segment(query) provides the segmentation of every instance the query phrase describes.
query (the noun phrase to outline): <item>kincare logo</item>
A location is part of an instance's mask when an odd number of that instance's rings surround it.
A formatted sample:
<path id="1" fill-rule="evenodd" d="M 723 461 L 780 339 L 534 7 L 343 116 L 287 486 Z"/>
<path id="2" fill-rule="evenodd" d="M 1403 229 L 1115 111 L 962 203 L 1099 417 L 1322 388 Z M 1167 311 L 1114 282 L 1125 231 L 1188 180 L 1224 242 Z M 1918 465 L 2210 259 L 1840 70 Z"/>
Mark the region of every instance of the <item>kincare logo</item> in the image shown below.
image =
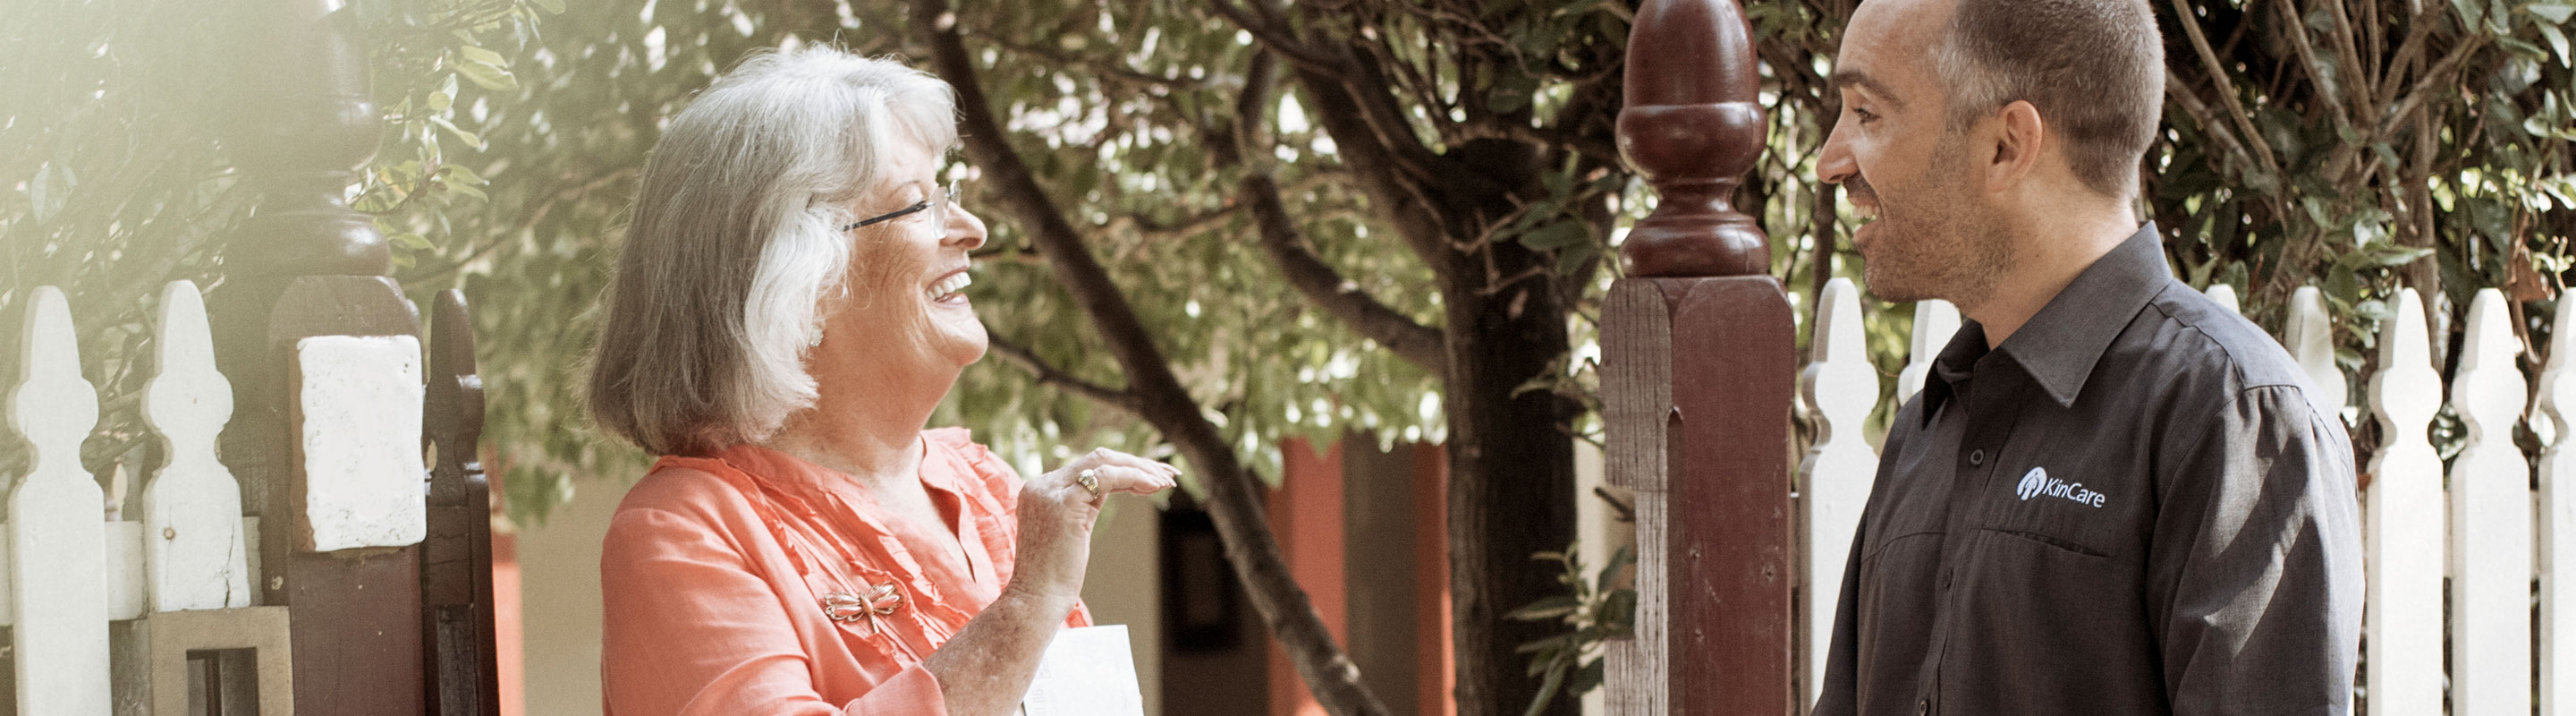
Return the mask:
<path id="1" fill-rule="evenodd" d="M 2034 467 L 2023 476 L 2017 485 L 2017 495 L 2024 501 L 2040 496 L 2063 498 L 2096 508 L 2104 507 L 2106 498 L 2104 494 L 2084 488 L 2081 483 L 2071 483 L 2048 476 L 2043 467 Z"/>

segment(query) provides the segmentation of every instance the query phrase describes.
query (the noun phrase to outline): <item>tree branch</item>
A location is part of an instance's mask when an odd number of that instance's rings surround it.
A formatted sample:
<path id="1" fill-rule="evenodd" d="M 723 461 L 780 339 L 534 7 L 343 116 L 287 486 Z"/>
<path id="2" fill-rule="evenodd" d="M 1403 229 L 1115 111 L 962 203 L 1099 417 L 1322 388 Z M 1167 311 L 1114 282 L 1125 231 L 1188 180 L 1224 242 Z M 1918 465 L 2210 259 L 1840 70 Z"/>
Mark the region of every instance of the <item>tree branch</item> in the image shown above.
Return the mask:
<path id="1" fill-rule="evenodd" d="M 1258 224 L 1260 243 L 1292 286 L 1309 301 L 1329 313 L 1358 334 L 1383 345 L 1398 356 L 1437 376 L 1445 367 L 1445 335 L 1439 330 L 1425 326 L 1367 294 L 1354 282 L 1345 278 L 1314 253 L 1287 213 L 1274 180 L 1266 171 L 1248 170 L 1239 186 L 1243 202 L 1249 205 Z"/>
<path id="2" fill-rule="evenodd" d="M 989 347 L 1002 358 L 1027 370 L 1041 384 L 1050 385 L 1132 414 L 1139 413 L 1136 397 L 1126 390 L 1108 387 L 1081 379 L 1045 361 L 1029 348 L 1000 336 L 988 325 L 986 329 Z"/>
<path id="3" fill-rule="evenodd" d="M 1128 301 L 1014 149 L 978 77 L 947 0 L 913 0 L 911 21 L 916 34 L 929 44 L 936 72 L 955 88 L 962 141 L 1007 211 L 1014 216 L 1106 343 L 1110 353 L 1129 377 L 1128 392 L 1136 398 L 1137 414 L 1178 447 L 1200 477 L 1226 555 L 1268 630 L 1275 636 L 1320 705 L 1336 716 L 1387 716 L 1388 710 L 1371 692 L 1289 570 L 1259 504 L 1261 487 L 1179 380 Z"/>
<path id="4" fill-rule="evenodd" d="M 2190 9 L 2183 0 L 2172 0 L 2179 21 L 2210 77 L 2216 84 L 2221 98 L 2246 140 L 2245 145 L 2251 149 L 2259 167 L 2277 182 L 2284 180 L 2279 163 L 2239 100 L 2236 88 L 2225 66 L 2215 54 Z M 2174 76 L 2168 69 L 2168 78 Z"/>
<path id="5" fill-rule="evenodd" d="M 1364 292 L 1315 253 L 1287 210 L 1279 186 L 1267 167 L 1245 159 L 1265 155 L 1251 130 L 1223 123 L 1204 127 L 1218 167 L 1243 169 L 1234 206 L 1248 207 L 1254 216 L 1260 245 L 1289 282 L 1303 297 L 1360 335 L 1385 346 L 1390 351 L 1436 376 L 1445 370 L 1445 335 L 1439 330 L 1425 326 Z M 1245 89 L 1235 104 L 1233 115 L 1242 123 L 1264 115 L 1277 85 L 1276 65 L 1268 52 L 1257 52 L 1250 62 Z"/>
<path id="6" fill-rule="evenodd" d="M 1312 69 L 1329 72 L 1340 72 L 1347 63 L 1345 58 L 1326 54 L 1295 38 L 1287 28 L 1254 14 L 1232 0 L 1210 0 L 1209 5 L 1255 37 L 1256 41 L 1272 51 L 1277 52 L 1294 62 Z"/>

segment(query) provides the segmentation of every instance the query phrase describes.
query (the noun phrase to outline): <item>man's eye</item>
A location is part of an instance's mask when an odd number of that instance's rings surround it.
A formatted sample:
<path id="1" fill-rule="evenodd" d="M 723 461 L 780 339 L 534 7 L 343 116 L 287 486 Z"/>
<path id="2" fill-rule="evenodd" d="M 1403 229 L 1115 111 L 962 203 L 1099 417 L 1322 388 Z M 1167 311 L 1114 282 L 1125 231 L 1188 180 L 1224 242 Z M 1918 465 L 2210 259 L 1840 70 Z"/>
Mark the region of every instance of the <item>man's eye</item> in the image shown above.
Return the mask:
<path id="1" fill-rule="evenodd" d="M 1879 115 L 1864 109 L 1854 108 L 1852 111 L 1863 124 L 1872 123 L 1880 119 Z"/>

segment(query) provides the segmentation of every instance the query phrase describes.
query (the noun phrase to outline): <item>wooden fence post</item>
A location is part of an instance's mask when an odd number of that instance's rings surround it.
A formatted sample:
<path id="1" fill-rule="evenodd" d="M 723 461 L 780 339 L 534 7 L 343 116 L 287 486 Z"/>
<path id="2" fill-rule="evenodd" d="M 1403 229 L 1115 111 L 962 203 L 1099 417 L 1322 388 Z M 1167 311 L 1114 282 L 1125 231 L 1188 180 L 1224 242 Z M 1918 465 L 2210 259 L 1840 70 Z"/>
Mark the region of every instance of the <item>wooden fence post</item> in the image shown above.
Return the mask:
<path id="1" fill-rule="evenodd" d="M 1609 482 L 1636 490 L 1639 550 L 1637 631 L 1633 638 L 1610 645 L 1607 668 L 1610 712 L 1622 716 L 1678 714 L 1787 714 L 1795 709 L 1792 587 L 1796 576 L 1789 466 L 1794 327 L 1786 296 L 1770 271 L 1768 242 L 1752 220 L 1731 207 L 1731 195 L 1761 152 L 1764 130 L 1748 24 L 1734 0 L 1646 0 L 1632 25 L 1618 135 L 1622 151 L 1663 199 L 1654 214 L 1636 224 L 1620 249 L 1627 276 L 1614 284 L 1603 312 L 1604 392 Z"/>
<path id="2" fill-rule="evenodd" d="M 499 713 L 490 535 L 491 503 L 489 489 L 477 451 L 484 417 L 483 389 L 476 371 L 475 348 L 466 302 L 460 290 L 439 292 L 432 310 L 432 343 L 424 440 L 435 452 L 429 488 L 429 534 L 422 547 L 423 638 L 431 665 L 427 695 L 432 716 L 495 716 Z"/>
<path id="3" fill-rule="evenodd" d="M 2528 714 L 2532 712 L 2531 652 L 2532 504 L 2530 463 L 2513 441 L 2513 429 L 2526 404 L 2526 383 L 2515 361 L 2520 348 L 2502 292 L 2489 287 L 2473 299 L 2457 371 L 2452 380 L 2450 402 L 2467 429 L 2465 445 L 2450 470 L 2450 563 L 2452 567 L 2450 610 L 2453 714 Z"/>
<path id="4" fill-rule="evenodd" d="M 261 191 L 254 213 L 225 247 L 225 286 L 216 299 L 219 368 L 232 380 L 239 410 L 223 435 L 223 455 L 241 482 L 246 504 L 261 513 L 262 603 L 289 606 L 295 707 L 308 716 L 415 714 L 424 712 L 418 546 L 425 511 L 418 437 L 387 437 L 419 426 L 418 320 L 391 279 L 390 251 L 369 218 L 347 208 L 342 196 L 380 140 L 379 112 L 368 99 L 366 53 L 353 15 L 336 0 L 260 0 L 238 14 L 251 54 L 244 60 L 244 120 L 230 138 L 246 180 Z M 297 403 L 346 406 L 351 389 L 379 398 L 367 419 L 375 429 L 330 434 L 328 420 L 306 425 Z M 354 382 L 308 385 L 310 361 L 328 353 L 398 372 L 404 345 L 410 346 L 410 396 L 390 378 L 343 362 Z M 389 506 L 394 514 L 363 516 L 357 525 L 306 514 L 309 497 L 327 504 Z M 409 489 L 408 505 L 395 490 Z"/>
<path id="5" fill-rule="evenodd" d="M 2369 379 L 2369 404 L 2380 425 L 2380 443 L 2366 472 L 2371 476 L 2365 493 L 2366 603 L 2365 615 L 2367 710 L 2377 716 L 2409 716 L 2442 713 L 2444 678 L 2443 578 L 2445 569 L 2442 464 L 2428 440 L 2428 425 L 2439 407 L 2440 377 L 2433 367 L 2422 303 L 2414 289 L 2402 289 L 2380 335 L 2377 372 Z"/>

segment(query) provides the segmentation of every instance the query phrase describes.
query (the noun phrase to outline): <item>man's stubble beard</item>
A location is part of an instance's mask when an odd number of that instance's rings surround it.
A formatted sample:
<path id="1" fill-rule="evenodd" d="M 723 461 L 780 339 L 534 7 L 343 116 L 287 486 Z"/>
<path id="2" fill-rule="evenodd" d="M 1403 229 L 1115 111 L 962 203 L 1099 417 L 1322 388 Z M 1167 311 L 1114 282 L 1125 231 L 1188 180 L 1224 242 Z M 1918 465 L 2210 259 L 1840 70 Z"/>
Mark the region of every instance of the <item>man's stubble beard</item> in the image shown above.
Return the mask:
<path id="1" fill-rule="evenodd" d="M 1881 219 L 1875 222 L 1872 256 L 1865 257 L 1863 277 L 1870 292 L 1885 301 L 1902 303 L 1937 298 L 1968 306 L 1991 294 L 2013 261 L 2007 238 L 1992 219 L 1997 212 L 1967 188 L 1964 169 L 1967 158 L 1957 135 L 1948 135 L 1935 147 L 1933 161 L 1911 184 L 1918 189 L 1909 198 L 1896 200 L 1880 195 Z"/>

